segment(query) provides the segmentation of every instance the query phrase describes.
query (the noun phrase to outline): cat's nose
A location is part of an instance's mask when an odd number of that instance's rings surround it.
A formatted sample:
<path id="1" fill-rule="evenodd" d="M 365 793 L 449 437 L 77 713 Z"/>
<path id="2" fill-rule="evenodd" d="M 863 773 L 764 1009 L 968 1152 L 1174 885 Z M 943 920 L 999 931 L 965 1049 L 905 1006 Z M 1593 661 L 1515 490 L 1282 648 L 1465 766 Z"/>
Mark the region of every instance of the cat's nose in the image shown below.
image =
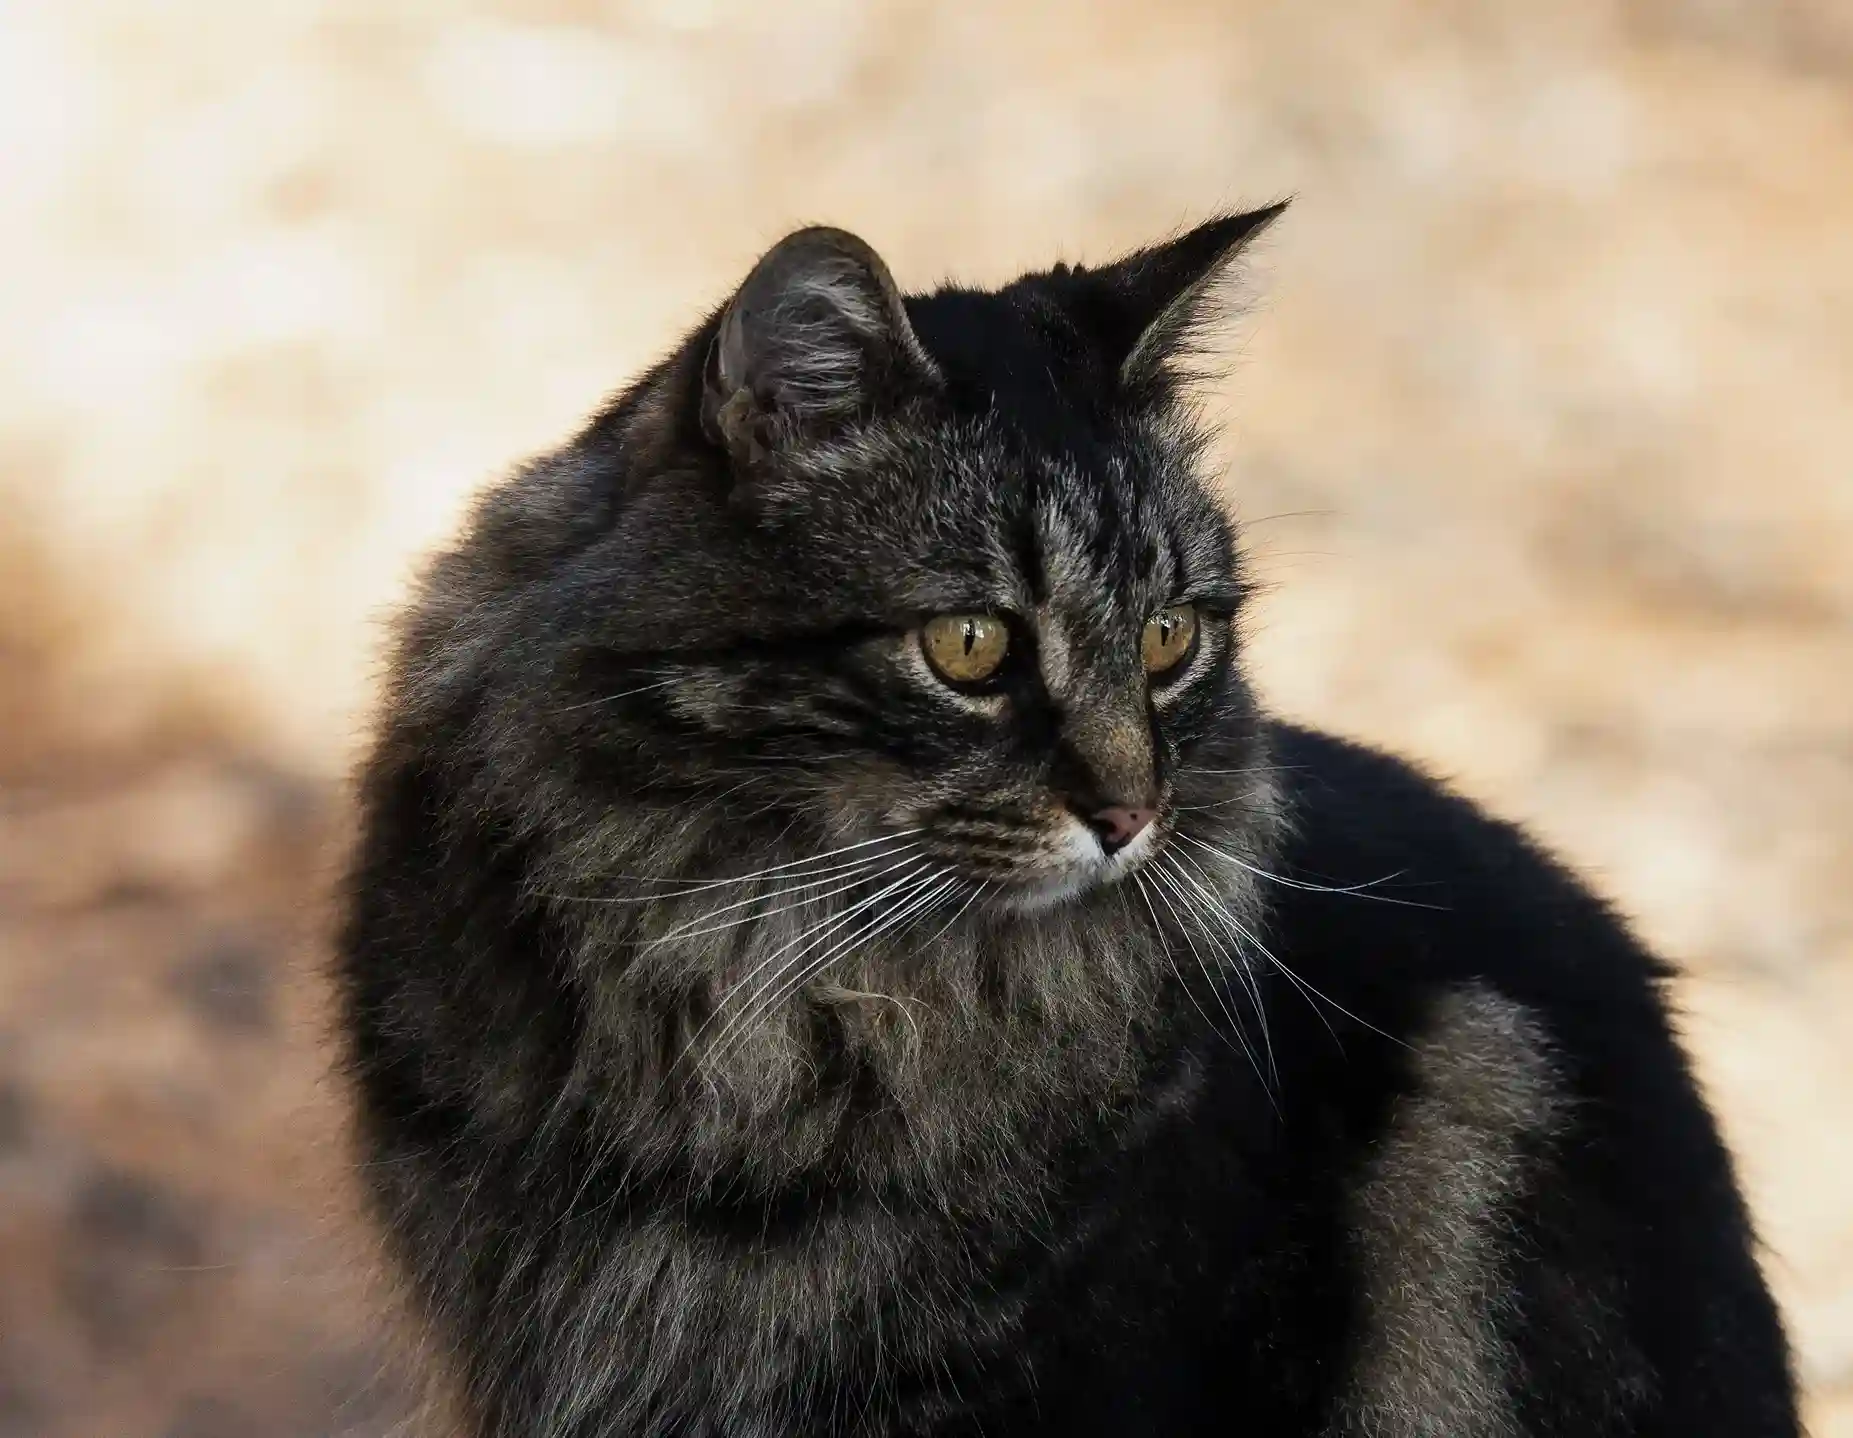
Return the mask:
<path id="1" fill-rule="evenodd" d="M 1100 809 L 1088 816 L 1087 822 L 1099 840 L 1105 853 L 1109 856 L 1124 848 L 1149 826 L 1155 816 L 1155 809 L 1148 807 L 1135 808 L 1115 805 Z"/>

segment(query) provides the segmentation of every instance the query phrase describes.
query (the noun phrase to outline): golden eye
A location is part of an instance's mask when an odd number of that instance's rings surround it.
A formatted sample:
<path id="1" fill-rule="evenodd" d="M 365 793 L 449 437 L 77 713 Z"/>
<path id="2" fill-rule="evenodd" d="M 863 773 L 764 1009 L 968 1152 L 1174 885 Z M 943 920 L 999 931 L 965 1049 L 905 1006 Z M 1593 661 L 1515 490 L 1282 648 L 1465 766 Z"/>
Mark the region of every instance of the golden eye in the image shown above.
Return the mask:
<path id="1" fill-rule="evenodd" d="M 980 683 L 992 677 L 1000 668 L 1008 648 L 1009 632 L 1004 622 L 994 616 L 967 614 L 937 616 L 927 621 L 921 632 L 922 649 L 931 666 L 941 677 L 954 684 L 962 685 Z"/>
<path id="2" fill-rule="evenodd" d="M 1159 674 L 1172 669 L 1190 652 L 1197 632 L 1198 623 L 1195 608 L 1190 605 L 1176 605 L 1162 609 L 1147 619 L 1142 636 L 1142 652 L 1144 667 L 1149 674 Z"/>

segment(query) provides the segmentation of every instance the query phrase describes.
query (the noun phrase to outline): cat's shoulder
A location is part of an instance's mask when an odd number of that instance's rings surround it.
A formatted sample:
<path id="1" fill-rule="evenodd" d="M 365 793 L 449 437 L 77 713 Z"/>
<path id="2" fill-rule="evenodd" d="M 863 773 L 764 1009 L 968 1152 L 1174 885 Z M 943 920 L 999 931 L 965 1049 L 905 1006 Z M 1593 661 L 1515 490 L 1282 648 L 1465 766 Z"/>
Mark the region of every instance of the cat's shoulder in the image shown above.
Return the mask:
<path id="1" fill-rule="evenodd" d="M 1319 1153 L 1320 1114 L 1346 1114 L 1363 1157 L 1344 1203 L 1369 1320 L 1346 1402 L 1357 1431 L 1383 1431 L 1421 1402 L 1446 1431 L 1517 1431 L 1490 1376 L 1515 1363 L 1501 1383 L 1527 1408 L 1548 1404 L 1567 1416 L 1562 1431 L 1607 1431 L 1652 1394 L 1655 1374 L 1680 1377 L 1661 1397 L 1676 1432 L 1794 1433 L 1780 1329 L 1754 1265 L 1755 1240 L 1715 1124 L 1702 1101 L 1677 1036 L 1666 965 L 1589 882 L 1527 832 L 1404 761 L 1354 743 L 1283 724 L 1272 735 L 1285 823 L 1270 896 L 1272 951 L 1294 979 L 1274 984 L 1275 1047 L 1295 1067 L 1280 1084 L 1296 1141 Z M 1506 1321 L 1475 1307 L 1497 1272 L 1508 1296 Z"/>
<path id="2" fill-rule="evenodd" d="M 1469 989 L 1497 993 L 1589 1043 L 1603 1028 L 1663 1027 L 1662 983 L 1671 969 L 1641 943 L 1608 899 L 1518 824 L 1496 815 L 1411 763 L 1364 745 L 1294 725 L 1275 724 L 1271 737 L 1285 825 L 1269 897 L 1281 945 L 1319 977 L 1413 1023 L 1443 995 Z"/>

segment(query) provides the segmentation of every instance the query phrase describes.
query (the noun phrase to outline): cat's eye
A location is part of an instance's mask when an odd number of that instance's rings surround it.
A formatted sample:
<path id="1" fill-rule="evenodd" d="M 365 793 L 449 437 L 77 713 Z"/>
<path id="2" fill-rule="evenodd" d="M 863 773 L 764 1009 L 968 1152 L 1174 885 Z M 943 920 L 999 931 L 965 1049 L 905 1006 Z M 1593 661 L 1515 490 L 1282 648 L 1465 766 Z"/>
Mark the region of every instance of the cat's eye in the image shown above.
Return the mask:
<path id="1" fill-rule="evenodd" d="M 1191 651 L 1199 626 L 1194 606 L 1185 604 L 1169 606 L 1152 615 L 1145 624 L 1142 639 L 1142 654 L 1144 667 L 1148 674 L 1158 675 L 1174 669 Z"/>
<path id="2" fill-rule="evenodd" d="M 942 678 L 956 685 L 978 684 L 996 676 L 1008 651 L 1009 631 L 1004 622 L 993 616 L 977 614 L 938 615 L 927 621 L 921 631 L 921 645 L 929 664 Z"/>

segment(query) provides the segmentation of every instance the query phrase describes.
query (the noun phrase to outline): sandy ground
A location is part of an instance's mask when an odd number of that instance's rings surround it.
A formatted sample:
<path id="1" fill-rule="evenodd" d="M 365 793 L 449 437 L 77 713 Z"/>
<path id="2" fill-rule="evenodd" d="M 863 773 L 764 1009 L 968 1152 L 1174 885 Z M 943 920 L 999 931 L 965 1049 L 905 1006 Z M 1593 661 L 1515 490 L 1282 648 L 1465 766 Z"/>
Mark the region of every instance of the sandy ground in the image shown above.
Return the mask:
<path id="1" fill-rule="evenodd" d="M 1264 690 L 1278 709 L 1408 751 L 1549 837 L 1686 969 L 1687 1028 L 1743 1163 L 1822 1438 L 1853 1434 L 1853 669 L 1853 7 L 1841 0 L 1471 0 L 950 6 L 801 3 L 21 3 L 0 5 L 0 1435 L 62 1438 L 387 1433 L 410 1411 L 409 1365 L 389 1355 L 352 1220 L 315 980 L 344 811 L 339 781 L 362 733 L 382 610 L 476 485 L 563 432 L 722 292 L 786 225 L 822 219 L 863 231 L 907 282 L 997 278 L 1056 257 L 1101 258 L 1223 206 L 1295 194 L 1232 339 L 1227 482 L 1269 586 L 1253 643 Z"/>

